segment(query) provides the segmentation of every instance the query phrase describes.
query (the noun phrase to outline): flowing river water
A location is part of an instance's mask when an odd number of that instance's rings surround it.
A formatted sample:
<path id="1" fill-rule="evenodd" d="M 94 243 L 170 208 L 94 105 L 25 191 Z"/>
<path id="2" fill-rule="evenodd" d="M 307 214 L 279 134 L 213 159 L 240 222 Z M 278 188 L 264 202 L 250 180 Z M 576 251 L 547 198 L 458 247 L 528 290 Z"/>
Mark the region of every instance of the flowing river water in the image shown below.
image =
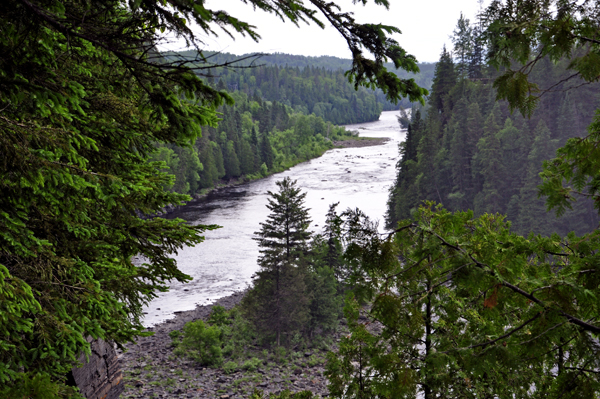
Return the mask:
<path id="1" fill-rule="evenodd" d="M 245 289 L 250 284 L 253 274 L 257 271 L 258 245 L 253 238 L 270 211 L 266 208 L 269 191 L 277 191 L 276 182 L 287 176 L 298 181 L 298 186 L 307 194 L 305 202 L 312 219 L 311 230 L 317 233 L 321 231 L 329 205 L 339 201 L 338 212 L 351 208 L 359 208 L 372 219 L 383 221 L 389 189 L 395 178 L 395 166 L 399 157 L 398 144 L 405 139 L 406 132 L 400 130 L 397 120 L 398 111 L 383 112 L 378 121 L 346 126 L 350 130 L 359 130 L 360 136 L 390 138 L 385 144 L 376 146 L 334 149 L 326 152 L 323 156 L 295 166 L 287 171 L 256 181 L 218 191 L 202 199 L 191 202 L 170 214 L 169 218 L 179 217 L 193 224 L 217 224 L 224 227 L 205 233 L 205 242 L 193 247 L 185 247 L 174 256 L 180 269 L 193 277 L 193 281 L 184 284 L 173 281 L 168 292 L 161 293 L 144 310 L 145 314 L 144 325 L 151 326 L 173 317 L 176 311 L 192 310 L 198 305 L 205 305 L 213 302 L 217 299 Z"/>

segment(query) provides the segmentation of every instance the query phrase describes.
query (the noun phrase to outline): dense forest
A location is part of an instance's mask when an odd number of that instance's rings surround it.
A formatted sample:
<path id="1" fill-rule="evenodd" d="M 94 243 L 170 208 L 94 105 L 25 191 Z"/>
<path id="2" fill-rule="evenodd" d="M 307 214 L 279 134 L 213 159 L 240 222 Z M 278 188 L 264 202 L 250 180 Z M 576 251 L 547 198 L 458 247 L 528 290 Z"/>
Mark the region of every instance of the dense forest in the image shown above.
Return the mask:
<path id="1" fill-rule="evenodd" d="M 351 60 L 327 56 L 311 57 L 277 53 L 255 56 L 249 54 L 238 56 L 226 53 L 205 53 L 206 59 L 215 64 L 232 63 L 229 67 L 217 68 L 205 72 L 213 81 L 223 81 L 227 90 L 244 92 L 249 96 L 258 96 L 268 101 L 278 101 L 306 114 L 314 113 L 335 124 L 351 124 L 377 120 L 381 110 L 395 110 L 400 106 L 408 108 L 412 105 L 406 97 L 397 103 L 389 101 L 381 89 L 372 89 L 361 87 L 357 90 L 344 74 L 351 66 Z M 435 63 L 418 63 L 420 72 L 412 73 L 396 68 L 391 63 L 385 63 L 386 67 L 400 78 L 407 79 L 412 78 L 421 87 L 429 89 L 431 85 Z M 165 56 L 180 59 L 194 59 L 195 55 L 190 51 Z"/>
<path id="2" fill-rule="evenodd" d="M 599 220 L 592 202 L 583 198 L 560 218 L 546 211 L 545 199 L 537 196 L 537 186 L 542 182 L 539 176 L 544 161 L 553 158 L 556 151 L 570 138 L 583 136 L 593 117 L 600 92 L 600 84 L 586 85 L 576 90 L 566 90 L 568 78 L 573 72 L 566 70 L 570 60 L 564 59 L 555 64 L 547 57 L 537 62 L 530 75 L 531 80 L 553 88 L 541 97 L 535 111 L 529 119 L 516 112 L 512 112 L 506 102 L 496 102 L 497 92 L 492 83 L 500 74 L 496 69 L 483 67 L 473 68 L 474 60 L 468 56 L 460 58 L 460 46 L 454 48 L 455 60 L 445 48 L 437 65 L 427 108 L 414 110 L 408 129 L 406 141 L 400 146 L 401 158 L 397 165 L 398 173 L 388 202 L 387 223 L 391 228 L 400 220 L 409 218 L 424 200 L 433 200 L 453 211 L 473 210 L 476 215 L 496 212 L 507 215 L 514 231 L 525 234 L 531 231 L 548 235 L 555 232 L 562 236 L 573 230 L 581 235 L 596 228 Z M 461 44 L 461 37 L 454 36 L 454 41 Z"/>
<path id="3" fill-rule="evenodd" d="M 264 101 L 259 97 L 248 98 L 242 91 L 231 94 L 235 101 L 235 105 L 225 105 L 218 109 L 222 120 L 215 126 L 203 126 L 203 134 L 190 146 L 179 146 L 172 144 L 157 144 L 158 149 L 149 160 L 165 162 L 163 170 L 175 179 L 165 187 L 179 193 L 194 194 L 200 190 L 214 188 L 219 182 L 240 178 L 250 179 L 262 177 L 285 170 L 296 164 L 320 156 L 327 150 L 333 148 L 333 141 L 351 137 L 353 133 L 324 121 L 321 117 L 292 111 L 289 107 L 277 102 Z"/>
<path id="4" fill-rule="evenodd" d="M 289 106 L 295 110 L 307 114 L 314 114 L 334 124 L 350 124 L 377 120 L 384 107 L 374 91 L 363 88 L 356 91 L 353 85 L 348 82 L 343 70 L 331 71 L 316 67 L 308 66 L 301 69 L 297 67 L 280 67 L 276 65 L 234 70 L 224 69 L 220 72 L 219 82 L 223 82 L 228 90 L 238 90 L 249 95 L 254 95 L 270 101 L 277 101 Z"/>
<path id="5" fill-rule="evenodd" d="M 218 90 L 198 74 L 203 65 L 191 66 L 164 59 L 157 51 L 172 37 L 178 37 L 197 50 L 204 46 L 198 37 L 215 36 L 215 26 L 258 39 L 256 28 L 240 19 L 206 8 L 204 2 L 143 0 L 130 2 L 115 0 L 92 2 L 73 0 L 5 0 L 0 5 L 0 191 L 0 398 L 52 398 L 81 397 L 68 374 L 80 364 L 79 356 L 91 354 L 91 339 L 122 345 L 150 332 L 144 331 L 142 308 L 175 281 L 186 282 L 192 278 L 178 269 L 173 256 L 180 248 L 203 242 L 203 232 L 218 226 L 192 225 L 180 219 L 145 218 L 140 215 L 155 214 L 169 204 L 182 204 L 190 196 L 165 189 L 172 179 L 162 170 L 168 163 L 149 162 L 159 147 L 168 161 L 197 165 L 184 173 L 193 177 L 180 179 L 181 191 L 192 191 L 195 174 L 209 182 L 215 177 L 253 171 L 279 167 L 321 150 L 338 132 L 316 116 L 294 115 L 281 105 L 239 100 L 235 106 L 234 95 Z M 329 6 L 320 12 L 324 21 L 332 21 L 362 52 L 353 51 L 353 70 L 349 75 L 359 85 L 376 85 L 393 100 L 408 96 L 417 101 L 426 93 L 413 82 L 398 79 L 381 65 L 367 62 L 371 58 L 387 59 L 416 72 L 416 61 L 406 55 L 390 35 L 396 28 L 358 23 L 349 15 Z M 249 2 L 293 23 L 318 17 L 300 2 Z M 235 129 L 219 130 L 219 111 L 238 115 L 227 120 Z M 201 158 L 223 156 L 223 170 L 220 163 L 202 165 Z M 258 158 L 260 142 L 271 144 Z M 147 259 L 141 264 L 132 261 L 137 255 Z M 184 148 L 179 156 L 174 146 Z"/>

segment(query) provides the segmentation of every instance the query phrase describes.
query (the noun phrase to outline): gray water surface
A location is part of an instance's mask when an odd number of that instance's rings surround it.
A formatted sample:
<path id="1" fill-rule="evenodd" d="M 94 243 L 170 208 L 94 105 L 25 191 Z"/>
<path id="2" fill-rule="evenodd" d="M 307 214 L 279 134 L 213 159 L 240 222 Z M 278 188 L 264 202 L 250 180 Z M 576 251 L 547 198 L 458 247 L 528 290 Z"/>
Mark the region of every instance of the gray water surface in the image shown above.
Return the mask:
<path id="1" fill-rule="evenodd" d="M 339 201 L 338 211 L 358 207 L 371 218 L 383 222 L 389 189 L 395 178 L 395 165 L 398 159 L 398 144 L 405 139 L 406 132 L 400 130 L 396 117 L 398 111 L 382 112 L 380 121 L 346 126 L 350 130 L 358 130 L 362 137 L 385 137 L 390 139 L 385 145 L 330 150 L 321 157 L 298 165 L 286 171 L 261 180 L 222 190 L 202 200 L 194 201 L 179 209 L 169 216 L 182 218 L 193 224 L 216 224 L 224 226 L 220 229 L 206 232 L 204 242 L 194 247 L 185 247 L 175 256 L 180 270 L 194 278 L 191 282 L 184 284 L 173 282 L 169 292 L 162 293 L 146 307 L 145 325 L 150 326 L 173 317 L 175 311 L 193 310 L 197 304 L 204 305 L 246 288 L 257 269 L 258 247 L 253 234 L 260 229 L 260 222 L 265 220 L 269 212 L 266 207 L 269 191 L 278 191 L 275 182 L 287 176 L 298 181 L 298 186 L 307 194 L 305 204 L 309 208 L 312 220 L 311 231 L 321 232 L 329 205 Z"/>

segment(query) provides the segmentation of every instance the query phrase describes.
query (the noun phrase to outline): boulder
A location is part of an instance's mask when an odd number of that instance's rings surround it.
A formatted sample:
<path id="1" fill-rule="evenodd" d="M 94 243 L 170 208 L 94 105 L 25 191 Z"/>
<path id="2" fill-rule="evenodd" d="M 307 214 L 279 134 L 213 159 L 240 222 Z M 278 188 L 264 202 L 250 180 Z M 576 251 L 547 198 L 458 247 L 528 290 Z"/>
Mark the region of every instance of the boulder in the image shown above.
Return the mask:
<path id="1" fill-rule="evenodd" d="M 91 343 L 91 353 L 87 363 L 85 354 L 81 355 L 78 360 L 83 366 L 72 369 L 68 379 L 72 385 L 77 386 L 84 397 L 88 399 L 118 399 L 121 393 L 124 389 L 123 378 L 116 352 L 115 351 L 113 345 L 101 340 L 94 340 L 90 337 L 87 341 Z"/>

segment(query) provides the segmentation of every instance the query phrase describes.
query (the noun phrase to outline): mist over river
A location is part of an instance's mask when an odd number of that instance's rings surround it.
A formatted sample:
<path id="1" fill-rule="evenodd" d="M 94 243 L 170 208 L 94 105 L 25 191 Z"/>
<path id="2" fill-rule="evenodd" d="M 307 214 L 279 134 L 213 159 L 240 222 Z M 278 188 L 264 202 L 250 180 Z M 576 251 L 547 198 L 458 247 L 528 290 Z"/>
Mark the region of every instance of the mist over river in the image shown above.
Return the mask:
<path id="1" fill-rule="evenodd" d="M 321 157 L 295 166 L 289 170 L 260 180 L 224 189 L 205 198 L 191 202 L 170 214 L 169 218 L 179 217 L 193 224 L 217 224 L 224 227 L 205 233 L 206 240 L 195 247 L 184 247 L 175 257 L 179 268 L 185 273 L 193 277 L 193 281 L 185 284 L 173 282 L 169 292 L 162 293 L 145 308 L 145 325 L 150 326 L 173 317 L 175 311 L 193 310 L 197 304 L 206 305 L 215 300 L 246 288 L 257 268 L 258 246 L 252 237 L 270 212 L 266 207 L 268 196 L 267 191 L 278 191 L 275 182 L 287 176 L 298 181 L 298 186 L 307 194 L 305 204 L 310 210 L 312 221 L 310 231 L 321 232 L 329 205 L 339 201 L 338 211 L 358 207 L 371 218 L 383 222 L 389 190 L 395 179 L 395 165 L 398 160 L 398 144 L 405 139 L 406 132 L 400 130 L 397 120 L 398 111 L 382 112 L 379 121 L 346 126 L 350 130 L 358 130 L 363 137 L 383 137 L 391 139 L 382 145 L 356 148 L 332 149 Z"/>

